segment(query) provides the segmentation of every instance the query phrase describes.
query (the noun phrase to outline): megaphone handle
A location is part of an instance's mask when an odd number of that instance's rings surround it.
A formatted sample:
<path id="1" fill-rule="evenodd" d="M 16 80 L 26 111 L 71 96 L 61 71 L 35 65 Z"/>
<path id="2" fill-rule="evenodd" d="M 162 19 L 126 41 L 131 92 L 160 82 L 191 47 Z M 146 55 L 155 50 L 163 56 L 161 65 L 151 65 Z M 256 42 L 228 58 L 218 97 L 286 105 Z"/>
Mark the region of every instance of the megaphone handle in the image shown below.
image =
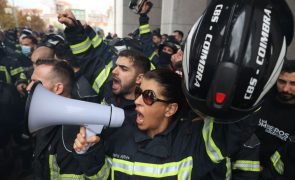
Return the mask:
<path id="1" fill-rule="evenodd" d="M 103 128 L 103 125 L 85 125 L 86 131 L 86 139 L 87 139 L 98 134 L 100 134 Z M 78 152 L 75 153 L 79 154 L 84 154 L 90 147 L 94 145 L 95 144 L 89 144 L 88 146 L 84 147 L 84 149 Z"/>

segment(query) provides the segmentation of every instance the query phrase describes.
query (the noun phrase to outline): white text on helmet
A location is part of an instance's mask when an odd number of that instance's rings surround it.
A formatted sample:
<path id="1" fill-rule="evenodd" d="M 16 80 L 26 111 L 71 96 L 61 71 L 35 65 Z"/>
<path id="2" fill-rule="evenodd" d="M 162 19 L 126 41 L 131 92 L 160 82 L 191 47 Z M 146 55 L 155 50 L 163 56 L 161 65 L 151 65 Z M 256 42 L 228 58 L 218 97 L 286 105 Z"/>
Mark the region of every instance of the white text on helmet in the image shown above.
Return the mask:
<path id="1" fill-rule="evenodd" d="M 195 84 L 193 84 L 197 87 L 200 87 L 200 81 L 202 81 L 202 78 L 205 67 L 206 62 L 208 53 L 209 53 L 210 45 L 211 42 L 213 37 L 211 34 L 206 34 L 204 44 L 203 42 L 203 46 L 201 54 L 198 65 L 197 69 L 197 73 L 195 79 Z"/>
<path id="2" fill-rule="evenodd" d="M 262 65 L 263 65 L 266 54 L 266 50 L 269 38 L 270 27 L 271 21 L 271 11 L 267 9 L 264 9 L 264 12 L 262 28 L 260 41 L 257 58 L 256 59 L 256 63 L 261 66 Z M 253 77 L 251 77 L 249 83 L 249 84 L 244 95 L 244 99 L 248 100 L 251 99 L 252 96 L 254 91 L 257 84 L 257 78 Z M 259 70 L 255 71 L 258 72 L 259 72 Z"/>
<path id="3" fill-rule="evenodd" d="M 254 91 L 255 87 L 257 83 L 257 79 L 252 77 L 250 80 L 250 81 L 245 94 L 244 97 L 246 99 L 250 99 Z"/>
<path id="4" fill-rule="evenodd" d="M 258 55 L 256 61 L 256 62 L 258 65 L 262 65 L 264 61 L 265 58 L 267 45 L 269 37 L 270 28 L 271 16 L 270 17 L 271 11 L 267 9 L 264 9 L 265 15 L 263 17 L 262 31 L 261 34 L 260 43 L 258 51 Z"/>
<path id="5" fill-rule="evenodd" d="M 219 16 L 221 13 L 223 6 L 224 5 L 220 4 L 216 6 L 212 17 L 211 20 L 211 22 L 218 22 Z"/>

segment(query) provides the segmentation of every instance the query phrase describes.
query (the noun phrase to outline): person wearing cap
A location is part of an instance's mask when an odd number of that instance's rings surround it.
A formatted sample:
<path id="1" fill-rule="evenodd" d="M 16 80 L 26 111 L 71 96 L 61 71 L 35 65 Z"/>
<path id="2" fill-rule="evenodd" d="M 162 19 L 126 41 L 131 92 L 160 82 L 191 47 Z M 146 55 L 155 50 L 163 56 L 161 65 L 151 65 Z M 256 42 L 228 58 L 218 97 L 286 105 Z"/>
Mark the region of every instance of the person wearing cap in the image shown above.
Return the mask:
<path id="1" fill-rule="evenodd" d="M 27 36 L 33 36 L 33 32 L 29 29 L 24 29 L 20 32 L 19 39 L 19 43 L 21 44 L 23 38 Z"/>
<path id="2" fill-rule="evenodd" d="M 31 77 L 33 69 L 32 63 L 31 60 L 31 56 L 33 52 L 37 47 L 38 43 L 36 38 L 34 36 L 30 35 L 25 35 L 24 37 L 23 35 L 21 42 L 20 40 L 21 52 L 22 53 L 18 54 L 18 60 L 22 67 L 24 68 L 26 76 L 29 77 Z"/>
<path id="3" fill-rule="evenodd" d="M 166 68 L 171 69 L 172 66 L 173 68 L 172 56 L 176 54 L 180 48 L 180 46 L 176 40 L 174 36 L 168 36 L 168 38 L 161 44 L 160 45 L 158 51 L 159 57 L 157 63 L 159 68 Z"/>
<path id="4" fill-rule="evenodd" d="M 295 123 L 294 119 L 295 103 L 295 60 L 285 60 L 285 62 L 281 72 L 276 82 L 276 87 L 272 88 L 272 93 L 267 97 L 263 104 L 261 109 L 254 117 L 257 121 L 258 129 L 257 127 L 256 133 L 261 142 L 260 159 L 261 165 L 263 168 L 262 174 L 261 172 L 262 179 L 270 179 L 285 178 L 286 169 L 291 168 L 295 166 L 294 156 L 290 153 L 287 152 L 289 147 L 290 148 L 295 145 Z M 289 170 L 289 174 L 293 174 L 293 178 L 295 173 Z"/>

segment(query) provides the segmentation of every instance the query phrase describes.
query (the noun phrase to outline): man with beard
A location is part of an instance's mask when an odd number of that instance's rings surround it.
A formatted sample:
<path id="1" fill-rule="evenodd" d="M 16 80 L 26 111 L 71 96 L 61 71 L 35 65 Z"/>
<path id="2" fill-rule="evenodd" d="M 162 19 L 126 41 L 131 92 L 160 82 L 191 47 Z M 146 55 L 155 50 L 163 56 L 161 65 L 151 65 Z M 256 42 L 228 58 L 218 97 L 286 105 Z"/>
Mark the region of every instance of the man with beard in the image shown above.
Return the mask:
<path id="1" fill-rule="evenodd" d="M 65 34 L 66 40 L 69 42 L 71 50 L 74 56 L 75 62 L 80 68 L 79 72 L 84 76 L 91 85 L 91 86 L 97 94 L 99 98 L 98 102 L 104 104 L 112 104 L 125 110 L 125 116 L 130 116 L 134 117 L 128 119 L 135 119 L 135 107 L 134 101 L 135 99 L 134 93 L 136 85 L 140 84 L 142 78 L 144 73 L 150 70 L 150 61 L 140 52 L 133 47 L 128 47 L 126 51 L 121 49 L 117 56 L 117 60 L 113 61 L 114 53 L 110 53 L 112 49 L 109 45 L 105 44 L 100 37 L 88 31 L 92 29 L 84 29 L 80 22 L 77 20 L 71 11 L 67 10 L 64 12 L 59 14 L 58 19 L 60 23 L 66 25 Z"/>
<path id="2" fill-rule="evenodd" d="M 145 72 L 149 71 L 150 66 L 149 60 L 139 52 L 134 50 L 124 50 L 118 54 L 118 57 L 116 62 L 111 73 L 112 81 L 108 81 L 107 86 L 111 88 L 105 88 L 104 93 L 103 91 L 104 97 L 102 104 L 114 104 L 114 105 L 124 109 L 125 113 L 125 119 L 132 119 L 136 116 L 134 99 L 135 101 L 135 90 L 136 86 L 140 85 L 142 79 Z M 124 121 L 124 123 L 133 123 L 135 122 L 130 122 Z"/>
<path id="3" fill-rule="evenodd" d="M 292 137 L 294 136 L 295 128 L 294 114 L 295 110 L 295 60 L 286 60 L 282 70 L 277 80 L 276 87 L 273 91 L 265 101 L 261 109 L 257 115 L 258 125 L 257 131 L 256 133 L 259 138 L 261 142 L 260 159 L 263 170 L 261 174 L 262 179 L 280 179 L 286 177 L 284 172 L 293 164 L 293 168 L 295 163 L 291 161 L 292 157 L 287 154 L 288 149 L 294 145 L 294 141 Z"/>

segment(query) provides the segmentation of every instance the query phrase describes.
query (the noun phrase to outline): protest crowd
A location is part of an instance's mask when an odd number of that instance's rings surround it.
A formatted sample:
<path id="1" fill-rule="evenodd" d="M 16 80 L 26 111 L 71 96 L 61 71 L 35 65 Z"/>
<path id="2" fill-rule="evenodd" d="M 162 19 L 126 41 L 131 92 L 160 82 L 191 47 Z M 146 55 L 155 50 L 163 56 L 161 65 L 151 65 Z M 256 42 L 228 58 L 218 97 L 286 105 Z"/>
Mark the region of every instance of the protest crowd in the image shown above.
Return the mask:
<path id="1" fill-rule="evenodd" d="M 202 15 L 186 33 L 176 29 L 170 34 L 161 33 L 160 29 L 151 29 L 149 22 L 149 15 L 154 9 L 151 1 L 145 0 L 130 7 L 138 16 L 138 29 L 124 37 L 109 33 L 105 36 L 101 30 L 97 32 L 90 26 L 79 21 L 69 9 L 59 13 L 57 19 L 65 28 L 62 32 L 41 33 L 29 28 L 17 28 L 0 31 L 0 117 L 1 121 L 0 170 L 1 180 L 38 180 L 131 179 L 230 180 L 295 180 L 295 60 L 286 57 L 293 38 L 294 22 L 292 13 L 287 3 L 283 0 L 215 0 L 210 2 Z M 98 109 L 86 108 L 88 104 L 114 108 L 113 115 L 117 107 L 124 112 L 123 121 L 118 127 L 96 125 L 101 129 L 89 135 L 89 128 L 86 124 L 88 115 L 103 116 L 106 112 Z M 37 92 L 36 87 L 43 87 L 41 91 L 50 92 L 54 98 L 39 98 L 44 107 L 35 107 L 33 114 L 40 112 L 41 117 L 37 122 L 45 122 L 57 117 L 61 122 L 32 131 L 28 122 L 33 108 L 30 104 L 31 98 Z M 78 113 L 80 107 L 75 107 L 71 113 L 66 114 L 66 102 L 79 102 L 86 113 Z M 62 97 L 61 101 L 54 101 Z"/>

